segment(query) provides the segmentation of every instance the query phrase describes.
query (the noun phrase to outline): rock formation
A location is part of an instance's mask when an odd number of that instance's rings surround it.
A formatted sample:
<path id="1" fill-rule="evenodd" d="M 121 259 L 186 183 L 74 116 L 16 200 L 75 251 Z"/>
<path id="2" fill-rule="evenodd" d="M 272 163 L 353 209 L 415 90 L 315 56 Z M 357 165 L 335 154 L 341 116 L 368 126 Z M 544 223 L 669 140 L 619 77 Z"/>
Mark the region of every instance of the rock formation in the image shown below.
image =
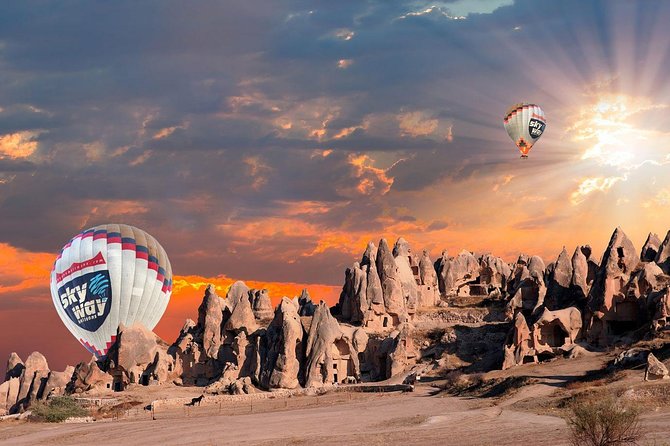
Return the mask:
<path id="1" fill-rule="evenodd" d="M 647 358 L 647 366 L 645 370 L 645 375 L 644 379 L 645 381 L 661 379 L 670 379 L 669 373 L 667 367 L 650 352 Z"/>
<path id="2" fill-rule="evenodd" d="M 62 372 L 50 371 L 46 358 L 40 352 L 32 352 L 24 363 L 15 352 L 10 355 L 7 366 L 6 380 L 0 384 L 0 415 L 18 412 L 24 410 L 36 401 L 45 399 L 50 396 L 64 394 L 66 386 L 70 382 L 75 368 L 69 366 Z"/>
<path id="3" fill-rule="evenodd" d="M 659 251 L 659 247 L 661 246 L 661 241 L 657 234 L 653 233 L 649 233 L 641 251 L 640 258 L 641 262 L 653 262 L 655 261 Z"/>
<path id="4" fill-rule="evenodd" d="M 397 277 L 401 285 L 402 295 L 403 293 L 405 311 L 409 314 L 415 314 L 418 305 L 419 295 L 419 290 L 413 267 L 415 268 L 418 276 L 419 269 L 413 257 L 409 244 L 405 239 L 401 237 L 396 242 L 393 249 L 393 254 L 396 267 Z"/>
<path id="5" fill-rule="evenodd" d="M 113 377 L 101 370 L 96 361 L 92 359 L 89 363 L 81 362 L 75 367 L 73 375 L 70 382 L 66 385 L 66 390 L 69 394 L 86 392 L 92 390 L 113 389 Z M 120 384 L 115 390 L 123 390 Z"/>
<path id="6" fill-rule="evenodd" d="M 124 389 L 130 384 L 142 384 L 147 385 L 164 383 L 175 375 L 174 357 L 168 353 L 169 345 L 139 322 L 129 327 L 120 326 L 117 335 L 116 342 L 109 350 L 105 362 L 105 369 L 113 378 L 115 390 Z M 205 301 L 213 295 L 207 294 Z"/>
<path id="7" fill-rule="evenodd" d="M 33 401 L 42 397 L 43 390 L 50 371 L 46 358 L 40 352 L 32 352 L 25 361 L 25 367 L 21 374 L 19 390 L 18 396 L 16 404 L 19 406 L 26 407 Z"/>
<path id="8" fill-rule="evenodd" d="M 298 303 L 298 310 L 299 316 L 313 316 L 316 309 L 316 306 L 313 301 L 307 289 L 303 289 L 297 299 Z"/>
<path id="9" fill-rule="evenodd" d="M 16 352 L 12 352 L 9 357 L 7 362 L 5 380 L 6 381 L 12 378 L 19 378 L 25 368 L 25 366 L 23 362 Z"/>
<path id="10" fill-rule="evenodd" d="M 592 281 L 589 276 L 589 263 L 585 251 L 590 255 L 590 247 L 587 251 L 584 247 L 577 247 L 575 250 L 571 259 L 572 273 L 570 281 L 570 286 L 578 301 L 584 300 L 588 295 Z"/>
<path id="11" fill-rule="evenodd" d="M 248 335 L 259 329 L 247 294 L 240 296 L 239 300 L 231 302 L 232 310 L 230 317 L 225 322 L 223 329 L 224 331 L 224 336 L 231 337 L 235 337 L 240 331 L 244 331 Z"/>
<path id="12" fill-rule="evenodd" d="M 449 258 L 444 251 L 438 267 L 438 279 L 439 289 L 443 296 L 447 296 L 459 294 L 459 289 L 478 276 L 480 268 L 478 261 L 470 251 L 463 250 L 454 258 Z M 470 292 L 466 289 L 465 294 Z"/>
<path id="13" fill-rule="evenodd" d="M 213 285 L 208 285 L 206 289 L 204 298 L 198 310 L 198 323 L 202 330 L 202 334 L 203 350 L 206 357 L 215 359 L 218 358 L 219 350 L 222 343 L 221 326 L 223 315 L 221 300 L 217 294 Z"/>
<path id="14" fill-rule="evenodd" d="M 597 344 L 604 344 L 608 342 L 608 336 L 613 333 L 618 333 L 629 328 L 639 320 L 638 304 L 635 300 L 627 299 L 627 285 L 633 271 L 638 265 L 640 260 L 632 243 L 621 229 L 617 228 L 613 234 L 604 255 L 588 297 L 588 338 L 590 342 Z M 662 255 L 662 249 L 658 255 Z"/>
<path id="15" fill-rule="evenodd" d="M 503 371 L 513 366 L 523 364 L 526 358 L 530 357 L 533 362 L 537 362 L 532 346 L 532 342 L 529 328 L 522 313 L 517 313 L 514 319 L 514 324 L 512 330 L 510 331 L 503 347 L 504 351 L 504 357 L 502 367 Z"/>
<path id="16" fill-rule="evenodd" d="M 274 388 L 284 388 L 293 389 L 299 386 L 298 374 L 300 370 L 300 365 L 303 360 L 303 328 L 298 313 L 298 309 L 291 300 L 284 297 L 276 309 L 274 318 L 267 330 L 266 338 L 267 350 L 264 367 L 260 378 L 261 386 L 267 389 Z"/>
<path id="17" fill-rule="evenodd" d="M 445 250 L 434 263 L 426 250 L 417 258 L 406 240 L 399 238 L 391 249 L 385 239 L 367 245 L 360 261 L 347 268 L 339 302 L 333 309 L 322 302 L 316 306 L 306 289 L 294 299 L 284 297 L 274 309 L 267 289 L 251 290 L 242 282 L 233 283 L 222 300 L 211 285 L 206 288 L 196 321 L 187 320 L 174 343 L 170 346 L 141 325 L 119 328 L 117 339 L 104 360 L 83 362 L 62 372 L 50 371 L 44 356 L 33 352 L 25 363 L 15 353 L 10 356 L 4 381 L 0 385 L 0 413 L 22 411 L 35 401 L 55 395 L 78 393 L 95 394 L 123 390 L 132 385 L 159 385 L 168 383 L 202 386 L 206 393 L 254 393 L 257 389 L 289 389 L 386 379 L 408 372 L 420 358 L 435 356 L 437 365 L 451 361 L 454 366 L 485 370 L 502 357 L 503 368 L 542 360 L 558 355 L 573 357 L 583 353 L 588 344 L 603 345 L 645 335 L 654 336 L 667 327 L 670 314 L 670 234 L 661 242 L 651 233 L 638 257 L 631 242 L 619 227 L 613 235 L 599 265 L 595 260 L 588 245 L 577 246 L 572 255 L 564 248 L 553 263 L 546 265 L 540 257 L 521 254 L 513 266 L 489 253 L 480 256 L 466 250 L 451 258 Z M 453 326 L 438 335 L 439 343 L 424 328 L 439 329 L 442 322 L 464 321 L 464 326 Z M 666 376 L 652 354 L 648 359 L 648 377 Z M 479 324 L 496 322 L 482 332 Z"/>
<path id="18" fill-rule="evenodd" d="M 418 308 L 430 308 L 436 306 L 439 301 L 439 291 L 436 271 L 435 271 L 433 262 L 430 258 L 428 251 L 424 250 L 418 266 L 419 274 L 419 285 Z"/>
<path id="19" fill-rule="evenodd" d="M 355 262 L 351 268 L 347 268 L 345 272 L 345 281 L 340 298 L 340 309 L 343 320 L 347 320 L 353 323 L 361 323 L 366 320 L 370 306 L 367 296 L 367 272 L 361 268 L 359 263 Z"/>
<path id="20" fill-rule="evenodd" d="M 61 396 L 65 394 L 67 386 L 70 382 L 73 376 L 75 369 L 73 366 L 67 366 L 63 372 L 53 371 L 50 372 L 44 387 L 43 394 L 43 398 L 49 398 L 53 396 Z"/>
<path id="21" fill-rule="evenodd" d="M 548 278 L 547 285 L 547 293 L 545 299 L 545 304 L 547 308 L 554 310 L 568 306 L 573 303 L 571 288 L 571 284 L 573 276 L 573 269 L 572 260 L 567 251 L 564 247 L 553 266 Z"/>
<path id="22" fill-rule="evenodd" d="M 252 307 L 254 316 L 257 320 L 273 319 L 274 311 L 270 297 L 267 289 L 261 289 L 263 290 L 257 290 L 254 294 L 253 303 Z"/>
<path id="23" fill-rule="evenodd" d="M 557 354 L 562 351 L 567 351 L 572 348 L 579 336 L 582 326 L 582 316 L 580 311 L 574 307 L 570 307 L 564 309 L 552 311 L 545 308 L 541 315 L 533 325 L 531 332 L 532 340 L 532 344 L 536 354 L 547 353 Z"/>
<path id="24" fill-rule="evenodd" d="M 508 280 L 512 271 L 508 264 L 502 259 L 487 253 L 482 258 L 480 262 L 480 283 L 485 284 L 489 286 L 489 293 L 494 288 L 500 291 L 506 289 Z"/>
<path id="25" fill-rule="evenodd" d="M 427 308 L 433 306 L 438 302 L 437 285 L 437 276 L 427 251 L 419 261 L 414 255 L 409 244 L 404 239 L 399 238 L 391 251 L 385 239 L 381 239 L 379 249 L 370 241 L 360 261 L 345 270 L 345 279 L 338 305 L 338 315 L 342 321 L 367 327 L 373 330 L 390 330 L 413 315 L 419 307 Z"/>
<path id="26" fill-rule="evenodd" d="M 387 313 L 394 316 L 399 320 L 406 318 L 405 304 L 401 283 L 398 277 L 397 265 L 386 240 L 381 238 L 377 252 L 376 265 L 381 285 L 385 309 Z"/>
<path id="27" fill-rule="evenodd" d="M 321 303 L 317 308 L 312 320 L 307 340 L 305 354 L 306 352 L 305 383 L 305 387 L 320 387 L 335 380 L 333 376 L 332 366 L 333 360 L 333 353 L 332 348 L 337 340 L 342 337 L 342 333 L 336 320 L 334 319 L 325 303 Z"/>
<path id="28" fill-rule="evenodd" d="M 546 287 L 544 279 L 545 269 L 544 263 L 540 257 L 536 256 L 532 256 L 526 265 L 527 258 L 524 256 L 520 256 L 510 282 L 510 293 L 512 297 L 509 302 L 507 308 L 508 315 L 511 319 L 517 311 L 523 311 L 527 317 L 537 313 L 544 303 L 546 292 Z"/>

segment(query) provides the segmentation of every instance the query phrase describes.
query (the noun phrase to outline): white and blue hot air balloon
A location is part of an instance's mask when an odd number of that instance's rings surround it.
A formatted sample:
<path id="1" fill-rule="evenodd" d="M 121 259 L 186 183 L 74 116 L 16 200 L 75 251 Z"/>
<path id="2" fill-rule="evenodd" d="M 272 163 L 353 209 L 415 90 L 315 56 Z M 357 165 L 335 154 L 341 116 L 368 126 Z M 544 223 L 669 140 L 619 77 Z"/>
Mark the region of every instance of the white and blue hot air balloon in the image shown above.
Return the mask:
<path id="1" fill-rule="evenodd" d="M 504 126 L 508 134 L 517 146 L 521 153 L 521 158 L 528 158 L 528 154 L 533 146 L 543 134 L 546 128 L 546 117 L 542 109 L 537 104 L 523 103 L 519 103 L 511 106 L 506 112 L 504 116 Z"/>
<path id="2" fill-rule="evenodd" d="M 121 224 L 105 224 L 88 229 L 77 235 L 64 246 L 56 260 L 51 275 L 51 295 L 58 314 L 65 325 L 86 349 L 98 358 L 104 357 L 115 340 L 118 326 L 122 324 L 128 326 L 139 321 L 150 330 L 154 328 L 162 316 L 168 304 L 172 288 L 172 270 L 165 250 L 151 235 L 134 227 Z"/>

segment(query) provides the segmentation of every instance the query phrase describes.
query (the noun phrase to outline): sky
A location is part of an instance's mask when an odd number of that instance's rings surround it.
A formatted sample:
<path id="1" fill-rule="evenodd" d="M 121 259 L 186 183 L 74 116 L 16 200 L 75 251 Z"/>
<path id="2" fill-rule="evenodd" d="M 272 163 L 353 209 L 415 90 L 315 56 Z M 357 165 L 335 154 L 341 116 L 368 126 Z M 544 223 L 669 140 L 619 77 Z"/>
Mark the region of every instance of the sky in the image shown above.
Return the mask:
<path id="1" fill-rule="evenodd" d="M 135 225 L 154 235 L 167 251 L 175 274 L 175 289 L 166 313 L 154 331 L 171 343 L 186 317 L 195 318 L 205 284 L 214 282 L 221 295 L 235 279 L 268 288 L 274 301 L 308 287 L 314 299 L 335 303 L 347 267 L 359 257 L 369 240 L 406 238 L 417 253 L 427 248 L 434 259 L 446 248 L 451 255 L 463 249 L 496 254 L 512 262 L 521 251 L 553 261 L 561 249 L 589 243 L 599 257 L 615 227 L 621 226 L 639 250 L 650 230 L 664 237 L 670 225 L 670 84 L 666 79 L 670 68 L 670 2 L 560 0 L 462 0 L 435 2 L 374 0 L 198 1 L 43 1 L 0 2 L 0 369 L 11 350 L 25 358 L 34 349 L 44 353 L 54 370 L 90 357 L 62 325 L 49 296 L 49 273 L 58 250 L 75 234 L 94 225 L 112 222 Z M 524 161 L 502 126 L 506 108 L 519 101 L 540 104 L 547 117 L 547 129 Z"/>

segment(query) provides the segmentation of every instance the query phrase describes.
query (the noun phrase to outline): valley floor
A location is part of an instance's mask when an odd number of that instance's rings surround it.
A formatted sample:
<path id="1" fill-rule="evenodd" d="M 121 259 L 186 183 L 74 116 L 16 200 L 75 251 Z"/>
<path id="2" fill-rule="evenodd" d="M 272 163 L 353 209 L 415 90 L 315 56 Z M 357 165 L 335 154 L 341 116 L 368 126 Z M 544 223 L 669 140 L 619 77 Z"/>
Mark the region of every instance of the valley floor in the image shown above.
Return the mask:
<path id="1" fill-rule="evenodd" d="M 598 354 L 580 360 L 558 360 L 548 364 L 516 367 L 511 371 L 490 373 L 492 378 L 523 376 L 533 379 L 530 383 L 503 396 L 470 398 L 447 396 L 434 386 L 440 382 L 417 383 L 415 391 L 410 393 L 360 393 L 334 392 L 318 396 L 301 396 L 219 404 L 211 401 L 195 407 L 177 406 L 158 408 L 153 421 L 150 413 L 138 406 L 120 420 L 106 420 L 83 424 L 51 424 L 11 421 L 0 422 L 0 444 L 23 445 L 103 444 L 120 445 L 197 445 L 251 444 L 258 445 L 356 444 L 385 445 L 392 444 L 415 445 L 437 444 L 456 445 L 568 445 L 568 427 L 550 402 L 566 392 L 564 385 L 591 370 L 597 370 L 611 355 Z M 663 444 L 670 436 L 670 405 L 660 404 L 647 410 L 641 418 L 645 436 L 642 444 Z M 614 387 L 638 390 L 670 383 L 643 383 L 641 371 L 629 371 Z M 596 388 L 602 390 L 609 385 Z"/>

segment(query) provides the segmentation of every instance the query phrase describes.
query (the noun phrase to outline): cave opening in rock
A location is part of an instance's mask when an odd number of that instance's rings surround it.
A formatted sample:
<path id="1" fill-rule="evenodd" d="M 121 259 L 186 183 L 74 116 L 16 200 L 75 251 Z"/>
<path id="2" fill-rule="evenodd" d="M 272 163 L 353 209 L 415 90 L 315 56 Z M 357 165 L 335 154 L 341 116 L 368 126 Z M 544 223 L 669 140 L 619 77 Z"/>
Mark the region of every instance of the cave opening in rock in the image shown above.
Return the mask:
<path id="1" fill-rule="evenodd" d="M 558 321 L 554 321 L 543 325 L 540 329 L 540 337 L 542 342 L 554 348 L 562 346 L 565 344 L 566 339 L 569 335 L 561 326 Z"/>
<path id="2" fill-rule="evenodd" d="M 608 325 L 609 333 L 616 336 L 625 334 L 625 333 L 633 331 L 640 327 L 640 310 L 637 302 L 628 300 L 627 301 L 615 302 L 614 307 L 615 319 L 608 321 Z"/>

